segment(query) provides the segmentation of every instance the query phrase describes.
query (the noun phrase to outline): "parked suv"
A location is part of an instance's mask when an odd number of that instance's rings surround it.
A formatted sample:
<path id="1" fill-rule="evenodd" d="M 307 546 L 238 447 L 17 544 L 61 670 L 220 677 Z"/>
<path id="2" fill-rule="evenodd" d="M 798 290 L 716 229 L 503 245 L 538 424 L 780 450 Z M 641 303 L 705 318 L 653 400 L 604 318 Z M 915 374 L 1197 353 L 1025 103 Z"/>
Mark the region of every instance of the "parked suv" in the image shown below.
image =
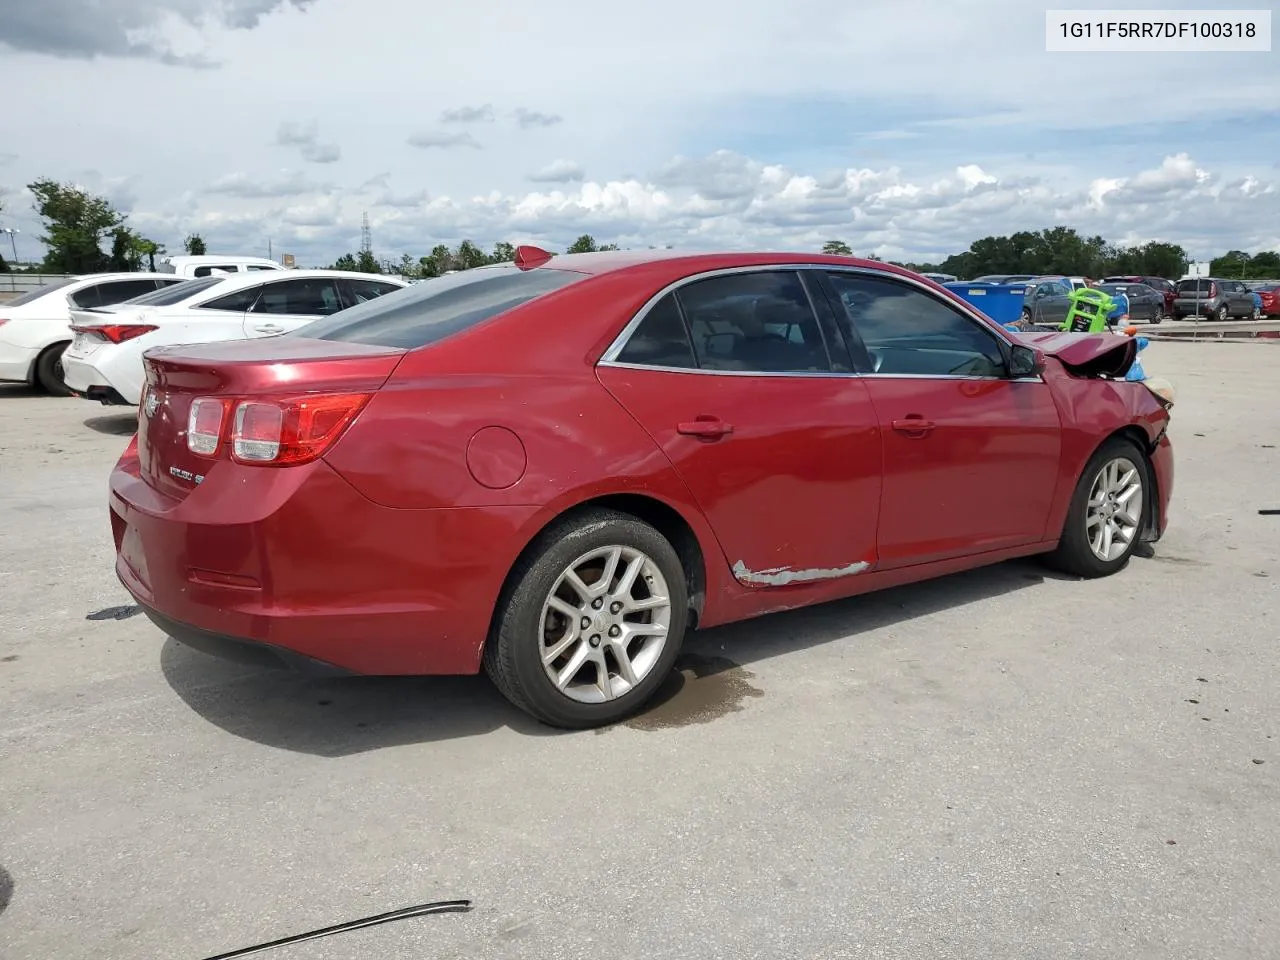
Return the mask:
<path id="1" fill-rule="evenodd" d="M 1252 319 L 1255 313 L 1255 304 L 1253 293 L 1240 281 L 1215 278 L 1188 278 L 1179 281 L 1172 312 L 1174 319 L 1181 319 L 1187 316 L 1201 316 L 1223 322 L 1231 318 Z"/>

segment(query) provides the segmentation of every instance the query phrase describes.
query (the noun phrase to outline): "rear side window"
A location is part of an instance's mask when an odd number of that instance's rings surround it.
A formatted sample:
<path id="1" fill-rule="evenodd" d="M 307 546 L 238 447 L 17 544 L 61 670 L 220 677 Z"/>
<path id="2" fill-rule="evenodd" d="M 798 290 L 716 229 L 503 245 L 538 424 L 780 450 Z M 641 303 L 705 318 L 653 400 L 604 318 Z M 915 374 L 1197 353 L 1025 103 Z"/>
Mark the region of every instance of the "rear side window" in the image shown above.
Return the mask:
<path id="1" fill-rule="evenodd" d="M 239 312 L 246 312 L 253 306 L 262 290 L 262 286 L 252 286 L 195 306 L 200 309 Z"/>
<path id="2" fill-rule="evenodd" d="M 542 268 L 529 270 L 506 265 L 471 269 L 425 281 L 346 309 L 331 318 L 326 318 L 299 328 L 295 335 L 311 338 L 410 349 L 431 344 L 540 297 L 586 278 L 586 274 L 563 270 Z"/>
<path id="3" fill-rule="evenodd" d="M 233 264 L 227 265 L 228 264 L 219 265 L 215 264 L 196 267 L 192 274 L 196 277 L 211 277 L 213 270 L 224 271 L 228 273 L 235 273 L 239 272 L 238 266 Z"/>
<path id="4" fill-rule="evenodd" d="M 343 279 L 338 282 L 346 303 L 350 305 L 358 304 L 401 289 L 399 285 L 384 282 L 356 278 L 358 279 Z"/>
<path id="5" fill-rule="evenodd" d="M 148 279 L 108 282 L 98 285 L 98 303 L 93 305 L 111 305 L 123 302 L 148 293 L 156 291 L 156 282 L 152 279 Z"/>
<path id="6" fill-rule="evenodd" d="M 674 294 L 669 293 L 654 305 L 631 335 L 617 358 L 617 362 L 623 363 L 684 369 L 696 369 L 697 364 L 687 330 Z"/>
<path id="7" fill-rule="evenodd" d="M 224 277 L 219 276 L 181 282 L 134 298 L 128 302 L 132 305 L 165 306 L 175 305 L 224 281 Z"/>

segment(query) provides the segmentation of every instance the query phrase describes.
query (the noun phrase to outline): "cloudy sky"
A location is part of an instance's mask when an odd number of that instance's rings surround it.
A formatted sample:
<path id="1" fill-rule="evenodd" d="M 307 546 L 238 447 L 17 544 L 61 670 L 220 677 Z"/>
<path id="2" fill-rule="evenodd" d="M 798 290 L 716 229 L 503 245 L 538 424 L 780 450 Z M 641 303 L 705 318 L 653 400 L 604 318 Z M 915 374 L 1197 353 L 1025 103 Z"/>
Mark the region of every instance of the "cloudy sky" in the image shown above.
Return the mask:
<path id="1" fill-rule="evenodd" d="M 3 224 L 19 228 L 19 256 L 32 257 L 39 229 L 23 186 L 39 175 L 74 181 L 109 196 L 139 230 L 175 250 L 189 231 L 202 233 L 214 253 L 295 253 L 301 264 L 322 264 L 359 245 L 361 216 L 367 211 L 378 256 L 423 255 L 436 243 L 530 241 L 562 248 L 583 232 L 626 246 L 813 248 L 834 237 L 886 258 L 927 259 L 962 250 L 978 236 L 1063 223 L 1126 242 L 1181 241 L 1193 255 L 1280 247 L 1280 58 L 1275 54 L 1046 54 L 1044 7 L 1021 0 L 789 0 L 650 0 L 644 5 L 558 0 L 497 0 L 473 5 L 397 0 L 0 0 L 0 186 Z M 1243 6 L 1199 0 L 1195 8 Z"/>

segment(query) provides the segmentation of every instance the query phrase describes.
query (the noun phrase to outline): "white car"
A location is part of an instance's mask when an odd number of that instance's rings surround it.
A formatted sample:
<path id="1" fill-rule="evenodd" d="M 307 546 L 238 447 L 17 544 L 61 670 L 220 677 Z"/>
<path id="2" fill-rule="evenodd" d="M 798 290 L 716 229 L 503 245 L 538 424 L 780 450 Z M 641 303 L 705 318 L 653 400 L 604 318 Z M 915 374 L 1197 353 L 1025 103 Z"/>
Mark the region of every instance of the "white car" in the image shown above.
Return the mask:
<path id="1" fill-rule="evenodd" d="M 259 271 L 280 271 L 286 268 L 272 260 L 266 258 L 246 256 L 209 255 L 178 255 L 163 259 L 157 268 L 158 272 L 171 273 L 183 279 L 206 277 L 220 273 L 254 272 Z"/>
<path id="2" fill-rule="evenodd" d="M 66 383 L 76 395 L 108 404 L 138 405 L 144 384 L 143 352 L 152 347 L 266 337 L 284 334 L 343 309 L 407 287 L 405 282 L 395 277 L 328 270 L 291 270 L 217 275 L 194 279 L 113 307 L 73 311 L 72 329 L 76 336 L 62 358 Z"/>
<path id="3" fill-rule="evenodd" d="M 16 298 L 0 303 L 0 380 L 31 384 L 59 397 L 71 394 L 63 380 L 62 353 L 72 339 L 70 327 L 72 310 L 113 304 L 180 283 L 182 278 L 167 274 L 134 273 L 108 273 L 72 277 L 22 294 Z"/>

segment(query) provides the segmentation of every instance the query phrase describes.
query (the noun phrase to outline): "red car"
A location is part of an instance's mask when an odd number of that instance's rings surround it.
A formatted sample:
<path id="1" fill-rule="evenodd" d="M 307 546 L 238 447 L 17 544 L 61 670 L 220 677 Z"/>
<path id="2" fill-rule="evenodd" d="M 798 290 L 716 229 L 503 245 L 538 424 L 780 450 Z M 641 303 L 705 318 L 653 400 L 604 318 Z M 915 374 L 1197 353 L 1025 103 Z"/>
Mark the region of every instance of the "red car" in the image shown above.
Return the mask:
<path id="1" fill-rule="evenodd" d="M 1254 291 L 1258 294 L 1262 302 L 1261 310 L 1264 317 L 1280 316 L 1280 286 L 1259 287 Z"/>
<path id="2" fill-rule="evenodd" d="M 709 627 L 1040 553 L 1083 577 L 1119 571 L 1139 542 L 1162 536 L 1173 479 L 1167 397 L 1123 377 L 1137 351 L 1132 337 L 1009 333 L 930 280 L 882 263 L 810 254 L 618 252 L 555 256 L 526 246 L 514 262 L 437 278 L 334 314 L 285 337 L 148 350 L 138 432 L 109 479 L 117 575 L 152 620 L 174 638 L 204 651 L 323 673 L 402 675 L 488 673 L 508 699 L 546 723 L 575 729 L 611 723 L 641 708 L 669 673 L 688 627 Z"/>

